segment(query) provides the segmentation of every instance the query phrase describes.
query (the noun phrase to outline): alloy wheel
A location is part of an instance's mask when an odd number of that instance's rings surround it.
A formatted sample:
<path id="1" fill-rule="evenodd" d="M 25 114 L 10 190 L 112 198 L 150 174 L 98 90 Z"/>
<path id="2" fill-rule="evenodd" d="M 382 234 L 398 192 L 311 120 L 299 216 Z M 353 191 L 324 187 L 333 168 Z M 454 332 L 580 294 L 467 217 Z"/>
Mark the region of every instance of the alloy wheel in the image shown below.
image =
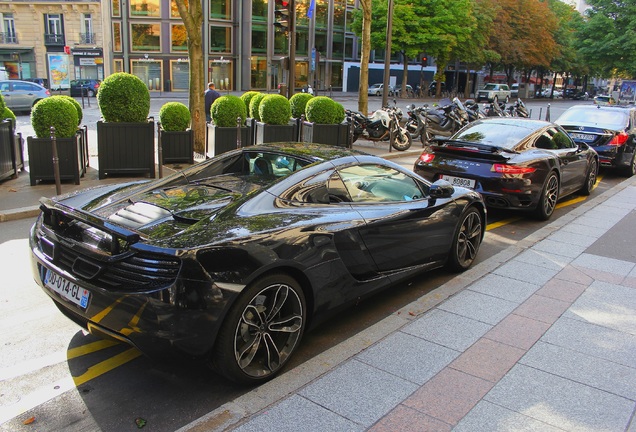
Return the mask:
<path id="1" fill-rule="evenodd" d="M 471 211 L 464 220 L 460 228 L 459 235 L 457 240 L 456 251 L 459 264 L 463 268 L 468 268 L 475 259 L 480 245 L 482 234 L 482 223 L 480 215 L 477 211 Z"/>
<path id="2" fill-rule="evenodd" d="M 543 210 L 543 214 L 548 217 L 552 214 L 556 206 L 558 199 L 558 193 L 559 189 L 558 180 L 556 175 L 551 175 L 548 180 L 544 193 L 543 199 L 540 204 Z"/>

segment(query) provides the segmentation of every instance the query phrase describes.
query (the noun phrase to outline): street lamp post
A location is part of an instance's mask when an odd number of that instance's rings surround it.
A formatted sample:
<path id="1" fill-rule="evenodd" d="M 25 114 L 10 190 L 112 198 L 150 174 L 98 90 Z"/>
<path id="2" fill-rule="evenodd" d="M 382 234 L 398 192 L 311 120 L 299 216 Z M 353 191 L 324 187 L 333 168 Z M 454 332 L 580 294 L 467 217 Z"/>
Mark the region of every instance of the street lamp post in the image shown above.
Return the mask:
<path id="1" fill-rule="evenodd" d="M 390 71 L 391 44 L 392 36 L 392 26 L 393 4 L 393 0 L 388 0 L 387 22 L 386 39 L 385 61 L 384 68 L 383 94 L 382 101 L 382 107 L 387 106 L 388 102 L 388 94 Z"/>

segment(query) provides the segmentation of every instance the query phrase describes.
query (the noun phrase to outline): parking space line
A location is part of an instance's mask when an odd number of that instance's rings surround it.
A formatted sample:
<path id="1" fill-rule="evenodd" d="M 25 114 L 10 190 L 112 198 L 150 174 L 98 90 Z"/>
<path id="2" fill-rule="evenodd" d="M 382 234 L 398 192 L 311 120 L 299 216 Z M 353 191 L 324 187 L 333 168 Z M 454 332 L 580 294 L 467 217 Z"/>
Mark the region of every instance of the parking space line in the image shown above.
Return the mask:
<path id="1" fill-rule="evenodd" d="M 131 348 L 123 352 L 88 368 L 88 370 L 83 374 L 77 377 L 73 377 L 74 382 L 77 387 L 108 372 L 142 355 L 141 352 L 134 348 Z"/>

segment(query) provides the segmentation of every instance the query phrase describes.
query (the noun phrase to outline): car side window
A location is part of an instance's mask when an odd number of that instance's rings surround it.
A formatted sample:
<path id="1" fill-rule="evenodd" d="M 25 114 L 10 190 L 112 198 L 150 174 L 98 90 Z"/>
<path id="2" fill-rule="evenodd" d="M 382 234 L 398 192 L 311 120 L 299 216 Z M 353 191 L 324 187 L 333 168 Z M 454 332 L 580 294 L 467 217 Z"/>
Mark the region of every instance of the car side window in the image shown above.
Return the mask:
<path id="1" fill-rule="evenodd" d="M 5 92 L 10 90 L 10 86 L 9 83 L 2 83 L 0 86 L 0 91 L 5 91 Z"/>
<path id="2" fill-rule="evenodd" d="M 422 198 L 424 194 L 416 180 L 408 175 L 393 168 L 380 165 L 361 165 L 359 166 L 351 166 L 340 170 L 339 173 L 353 203 L 398 202 L 410 201 Z"/>
<path id="3" fill-rule="evenodd" d="M 549 129 L 548 133 L 558 149 L 572 149 L 577 147 L 567 133 L 565 133 L 556 129 Z"/>

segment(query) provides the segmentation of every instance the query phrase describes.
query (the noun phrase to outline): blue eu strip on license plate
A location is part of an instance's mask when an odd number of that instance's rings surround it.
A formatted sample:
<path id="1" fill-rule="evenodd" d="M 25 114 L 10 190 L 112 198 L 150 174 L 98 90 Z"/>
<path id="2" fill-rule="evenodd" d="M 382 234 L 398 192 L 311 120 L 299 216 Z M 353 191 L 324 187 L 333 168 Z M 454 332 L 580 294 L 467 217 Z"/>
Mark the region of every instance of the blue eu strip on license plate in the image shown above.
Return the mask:
<path id="1" fill-rule="evenodd" d="M 86 309 L 88 305 L 90 296 L 90 292 L 86 289 L 72 282 L 67 280 L 53 271 L 47 269 L 44 280 L 45 286 L 57 293 L 64 299 L 73 303 L 83 309 Z"/>

